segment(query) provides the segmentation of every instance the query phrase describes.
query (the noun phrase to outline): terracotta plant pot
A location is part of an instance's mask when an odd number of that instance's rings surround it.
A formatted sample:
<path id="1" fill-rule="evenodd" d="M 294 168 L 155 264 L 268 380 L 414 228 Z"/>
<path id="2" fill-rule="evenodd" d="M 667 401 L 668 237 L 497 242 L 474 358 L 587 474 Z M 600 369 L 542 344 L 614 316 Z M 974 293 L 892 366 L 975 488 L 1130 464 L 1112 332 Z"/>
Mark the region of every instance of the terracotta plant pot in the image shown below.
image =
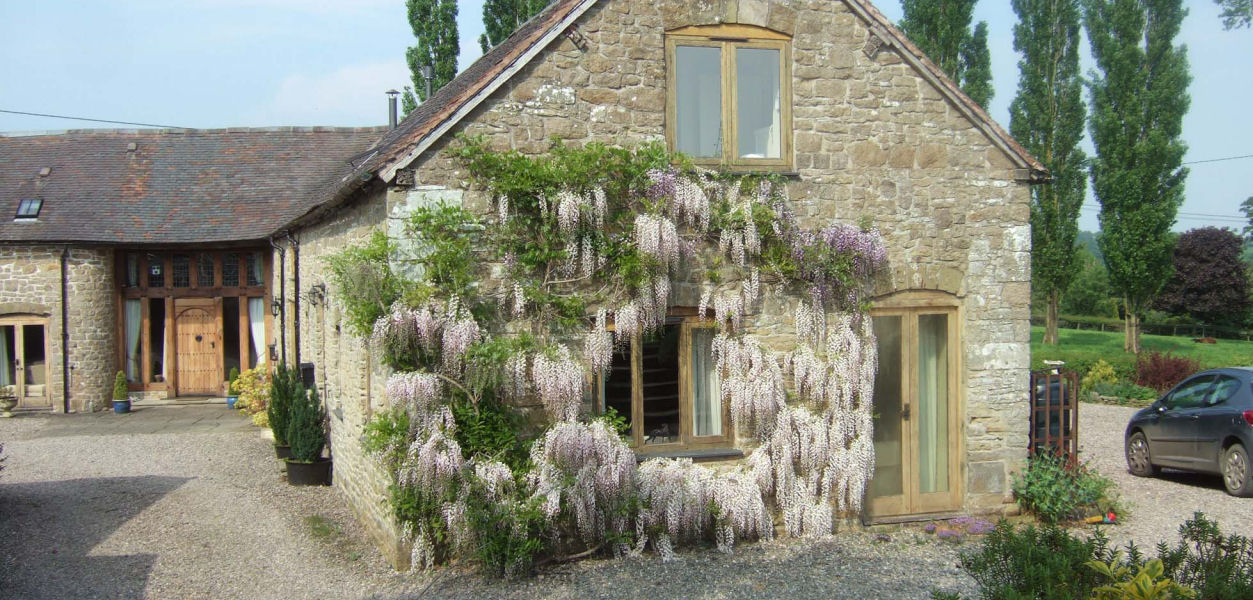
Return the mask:
<path id="1" fill-rule="evenodd" d="M 319 458 L 316 462 L 310 463 L 297 462 L 289 459 L 285 460 L 287 467 L 287 477 L 290 485 L 317 485 L 326 486 L 331 484 L 332 460 L 328 458 Z"/>

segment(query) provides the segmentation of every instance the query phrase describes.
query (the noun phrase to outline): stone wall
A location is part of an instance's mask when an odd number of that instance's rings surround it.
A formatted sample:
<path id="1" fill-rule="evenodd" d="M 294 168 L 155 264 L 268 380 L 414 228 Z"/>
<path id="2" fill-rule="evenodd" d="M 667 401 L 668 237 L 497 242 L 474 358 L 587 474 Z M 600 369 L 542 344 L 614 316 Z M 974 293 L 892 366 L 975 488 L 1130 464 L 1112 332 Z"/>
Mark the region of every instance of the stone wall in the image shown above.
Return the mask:
<path id="1" fill-rule="evenodd" d="M 111 395 L 113 379 L 117 369 L 116 308 L 112 249 L 76 247 L 68 249 L 67 264 L 68 268 L 67 287 L 69 325 L 70 410 L 87 411 L 106 407 Z M 35 316 L 47 320 L 48 355 L 45 362 L 49 397 L 53 411 L 63 411 L 65 407 L 61 299 L 61 247 L 0 245 L 0 316 Z"/>
<path id="2" fill-rule="evenodd" d="M 334 461 L 334 484 L 391 564 L 402 570 L 407 569 L 409 558 L 388 502 L 388 488 L 392 479 L 373 457 L 366 455 L 361 446 L 362 428 L 374 411 L 386 407 L 383 389 L 388 373 L 371 351 L 368 340 L 352 333 L 330 286 L 325 258 L 349 245 L 367 241 L 373 229 L 387 229 L 383 202 L 360 203 L 338 212 L 332 218 L 300 232 L 296 238 L 299 248 L 299 309 L 295 302 L 295 254 L 287 244 L 282 274 L 286 279 L 286 331 L 289 362 L 313 363 L 320 394 L 327 407 L 331 425 L 330 451 Z M 275 252 L 274 298 L 278 298 L 281 257 Z M 300 354 L 295 357 L 295 337 L 298 316 L 300 337 Z M 314 291 L 320 286 L 328 290 L 326 298 Z"/>
<path id="3" fill-rule="evenodd" d="M 1025 461 L 1027 442 L 1028 319 L 1030 247 L 1027 188 L 1014 180 L 1013 163 L 955 104 L 943 96 L 891 46 L 870 57 L 862 51 L 870 29 L 845 3 L 826 0 L 724 0 L 708 2 L 609 0 L 592 7 L 575 25 L 586 42 L 581 49 L 563 35 L 480 106 L 453 131 L 485 136 L 492 147 L 541 154 L 555 137 L 576 145 L 592 141 L 629 145 L 665 139 L 665 29 L 721 22 L 764 26 L 792 36 L 794 171 L 786 177 L 793 205 L 803 224 L 810 227 L 868 219 L 885 234 L 891 271 L 877 283 L 876 294 L 883 299 L 902 291 L 931 290 L 952 298 L 958 306 L 962 346 L 960 379 L 965 508 L 971 511 L 998 510 L 1010 499 L 1009 475 Z M 313 246 L 330 249 L 372 227 L 386 227 L 386 215 L 399 219 L 412 198 L 408 188 L 363 194 L 366 205 L 342 210 L 334 221 L 300 233 L 308 256 Z M 419 188 L 459 193 L 465 207 L 488 213 L 490 198 L 466 183 L 464 171 L 445 151 L 455 142 L 450 134 L 412 163 Z M 355 391 L 343 404 L 363 407 L 334 421 L 335 439 L 351 446 L 367 406 L 380 406 L 376 380 L 365 378 L 365 357 L 339 357 L 340 373 L 325 373 L 337 386 L 372 381 L 375 393 Z M 763 303 L 750 328 L 777 349 L 793 344 L 790 319 L 796 298 L 776 298 Z M 305 343 L 342 347 L 342 332 L 327 335 L 325 326 Z M 675 302 L 693 304 L 698 290 L 677 289 Z M 377 472 L 365 467 L 344 478 L 361 481 Z"/>

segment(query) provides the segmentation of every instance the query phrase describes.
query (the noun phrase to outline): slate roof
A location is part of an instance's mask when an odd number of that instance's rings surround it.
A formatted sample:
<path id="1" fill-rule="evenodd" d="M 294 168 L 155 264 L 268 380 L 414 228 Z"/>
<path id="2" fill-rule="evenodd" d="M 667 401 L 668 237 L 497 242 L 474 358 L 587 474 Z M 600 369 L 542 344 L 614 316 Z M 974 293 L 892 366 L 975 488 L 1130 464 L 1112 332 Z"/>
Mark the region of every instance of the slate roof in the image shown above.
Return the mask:
<path id="1" fill-rule="evenodd" d="M 73 130 L 51 135 L 0 135 L 0 242 L 79 242 L 114 244 L 184 244 L 261 240 L 308 209 L 319 193 L 352 169 L 349 161 L 376 143 L 386 128 L 283 127 L 258 129 L 240 128 L 208 130 Z M 42 209 L 35 221 L 14 221 L 19 201 L 28 198 L 42 198 Z"/>

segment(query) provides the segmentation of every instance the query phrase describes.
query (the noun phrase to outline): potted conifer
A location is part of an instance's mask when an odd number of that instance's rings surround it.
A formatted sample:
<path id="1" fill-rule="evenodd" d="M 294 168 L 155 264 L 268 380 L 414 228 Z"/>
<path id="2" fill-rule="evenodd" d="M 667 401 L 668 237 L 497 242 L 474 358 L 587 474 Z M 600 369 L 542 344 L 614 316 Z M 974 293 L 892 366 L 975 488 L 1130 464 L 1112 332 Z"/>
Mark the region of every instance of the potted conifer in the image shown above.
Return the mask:
<path id="1" fill-rule="evenodd" d="M 288 478 L 288 482 L 293 485 L 329 485 L 332 465 L 331 459 L 321 457 L 326 441 L 327 423 L 326 414 L 315 386 L 291 403 L 288 418 L 287 439 L 290 444 L 291 457 L 286 459 Z"/>
<path id="2" fill-rule="evenodd" d="M 118 371 L 115 377 L 115 381 L 112 394 L 112 401 L 113 411 L 118 414 L 130 413 L 131 408 L 131 402 L 129 396 L 127 377 L 123 371 Z"/>
<path id="3" fill-rule="evenodd" d="M 285 363 L 280 363 L 276 369 L 272 379 L 270 401 L 266 408 L 268 421 L 275 439 L 275 446 L 276 458 L 285 459 L 291 456 L 288 437 L 289 415 L 292 405 L 298 400 L 305 397 L 305 390 L 298 369 L 288 368 Z"/>

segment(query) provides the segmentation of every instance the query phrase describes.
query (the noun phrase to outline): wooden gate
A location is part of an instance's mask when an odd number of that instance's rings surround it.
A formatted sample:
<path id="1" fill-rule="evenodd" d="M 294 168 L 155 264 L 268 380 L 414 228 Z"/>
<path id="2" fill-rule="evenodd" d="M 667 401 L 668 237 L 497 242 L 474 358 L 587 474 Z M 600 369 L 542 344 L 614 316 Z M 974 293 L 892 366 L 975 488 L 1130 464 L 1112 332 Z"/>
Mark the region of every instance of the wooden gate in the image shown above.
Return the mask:
<path id="1" fill-rule="evenodd" d="M 213 299 L 175 299 L 176 360 L 177 368 L 177 395 L 215 395 L 220 393 L 223 380 L 221 327 L 218 321 L 217 306 Z"/>

